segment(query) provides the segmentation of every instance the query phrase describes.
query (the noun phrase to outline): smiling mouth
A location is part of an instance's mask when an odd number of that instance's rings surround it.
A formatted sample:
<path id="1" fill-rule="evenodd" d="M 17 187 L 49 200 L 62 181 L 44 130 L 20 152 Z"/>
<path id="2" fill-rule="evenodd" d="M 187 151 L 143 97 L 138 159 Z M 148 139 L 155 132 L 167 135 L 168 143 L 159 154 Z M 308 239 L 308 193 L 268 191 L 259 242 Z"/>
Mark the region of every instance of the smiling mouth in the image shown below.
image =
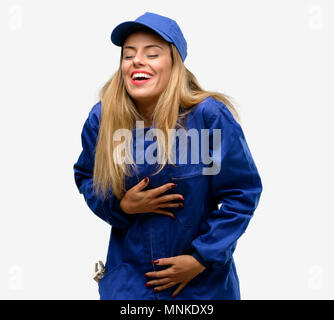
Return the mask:
<path id="1" fill-rule="evenodd" d="M 153 77 L 149 78 L 150 79 L 146 78 L 142 78 L 132 79 L 131 77 L 131 82 L 136 85 L 138 85 L 146 83 L 152 79 Z"/>

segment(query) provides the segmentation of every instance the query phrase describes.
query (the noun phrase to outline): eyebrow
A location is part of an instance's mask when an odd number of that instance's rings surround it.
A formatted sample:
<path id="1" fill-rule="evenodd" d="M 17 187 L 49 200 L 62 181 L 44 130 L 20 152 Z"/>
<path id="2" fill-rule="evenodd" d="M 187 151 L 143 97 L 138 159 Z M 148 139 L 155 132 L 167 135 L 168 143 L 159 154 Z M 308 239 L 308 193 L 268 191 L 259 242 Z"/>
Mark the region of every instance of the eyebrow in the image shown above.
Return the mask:
<path id="1" fill-rule="evenodd" d="M 151 44 L 149 45 L 148 45 L 144 47 L 145 49 L 148 48 L 154 47 L 158 47 L 163 50 L 163 49 L 162 47 L 158 45 Z M 132 46 L 127 46 L 123 47 L 123 49 L 128 49 L 126 48 L 130 49 L 134 49 L 135 50 L 136 48 Z"/>

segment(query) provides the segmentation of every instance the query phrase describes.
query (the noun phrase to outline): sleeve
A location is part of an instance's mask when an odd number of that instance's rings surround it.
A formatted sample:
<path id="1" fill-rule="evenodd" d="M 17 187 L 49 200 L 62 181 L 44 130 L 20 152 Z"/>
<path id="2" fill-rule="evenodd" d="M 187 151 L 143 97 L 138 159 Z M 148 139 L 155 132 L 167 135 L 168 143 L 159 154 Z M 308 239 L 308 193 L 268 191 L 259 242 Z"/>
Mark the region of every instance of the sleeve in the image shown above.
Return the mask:
<path id="1" fill-rule="evenodd" d="M 89 116 L 84 124 L 81 135 L 82 147 L 82 151 L 77 161 L 73 166 L 75 183 L 80 193 L 83 194 L 85 200 L 89 208 L 100 218 L 112 226 L 118 228 L 125 229 L 129 227 L 131 219 L 120 207 L 120 200 L 111 193 L 111 197 L 107 198 L 103 198 L 102 195 L 96 196 L 93 190 L 93 173 L 95 153 L 95 149 L 98 133 L 98 127 L 93 126 L 90 121 L 90 117 Z"/>
<path id="2" fill-rule="evenodd" d="M 219 147 L 218 153 L 220 157 L 213 158 L 213 161 L 220 162 L 220 171 L 215 175 L 211 175 L 211 186 L 213 199 L 217 205 L 208 213 L 207 225 L 203 233 L 202 233 L 192 241 L 193 256 L 202 264 L 207 268 L 224 266 L 231 258 L 239 238 L 244 233 L 255 210 L 258 204 L 262 190 L 262 182 L 246 141 L 244 134 L 241 127 L 234 119 L 232 115 L 224 104 L 218 110 L 214 117 L 210 117 L 212 123 L 209 130 L 210 142 L 212 139 L 213 129 L 221 129 L 221 145 L 215 147 L 210 143 L 210 155 L 215 154 L 213 149 Z M 222 204 L 218 210 L 219 204 Z"/>

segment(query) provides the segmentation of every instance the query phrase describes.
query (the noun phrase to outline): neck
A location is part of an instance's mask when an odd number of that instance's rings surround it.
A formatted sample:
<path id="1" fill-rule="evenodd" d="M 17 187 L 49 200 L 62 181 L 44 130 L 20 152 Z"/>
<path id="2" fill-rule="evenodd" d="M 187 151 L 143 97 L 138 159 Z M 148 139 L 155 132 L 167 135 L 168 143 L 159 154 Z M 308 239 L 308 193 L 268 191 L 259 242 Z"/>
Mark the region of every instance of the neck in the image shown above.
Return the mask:
<path id="1" fill-rule="evenodd" d="M 156 104 L 151 102 L 137 102 L 136 104 L 138 111 L 144 120 L 144 126 L 147 127 L 152 125 L 153 124 L 152 117 L 154 109 Z"/>

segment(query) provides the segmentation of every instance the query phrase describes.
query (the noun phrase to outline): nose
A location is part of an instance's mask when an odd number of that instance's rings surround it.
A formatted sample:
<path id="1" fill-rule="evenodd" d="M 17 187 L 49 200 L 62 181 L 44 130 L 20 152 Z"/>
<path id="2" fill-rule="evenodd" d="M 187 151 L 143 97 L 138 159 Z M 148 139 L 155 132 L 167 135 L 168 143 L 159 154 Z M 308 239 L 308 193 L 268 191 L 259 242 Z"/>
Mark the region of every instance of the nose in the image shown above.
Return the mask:
<path id="1" fill-rule="evenodd" d="M 140 65 L 144 65 L 145 64 L 143 55 L 141 53 L 137 52 L 132 61 L 133 61 L 134 66 Z"/>

